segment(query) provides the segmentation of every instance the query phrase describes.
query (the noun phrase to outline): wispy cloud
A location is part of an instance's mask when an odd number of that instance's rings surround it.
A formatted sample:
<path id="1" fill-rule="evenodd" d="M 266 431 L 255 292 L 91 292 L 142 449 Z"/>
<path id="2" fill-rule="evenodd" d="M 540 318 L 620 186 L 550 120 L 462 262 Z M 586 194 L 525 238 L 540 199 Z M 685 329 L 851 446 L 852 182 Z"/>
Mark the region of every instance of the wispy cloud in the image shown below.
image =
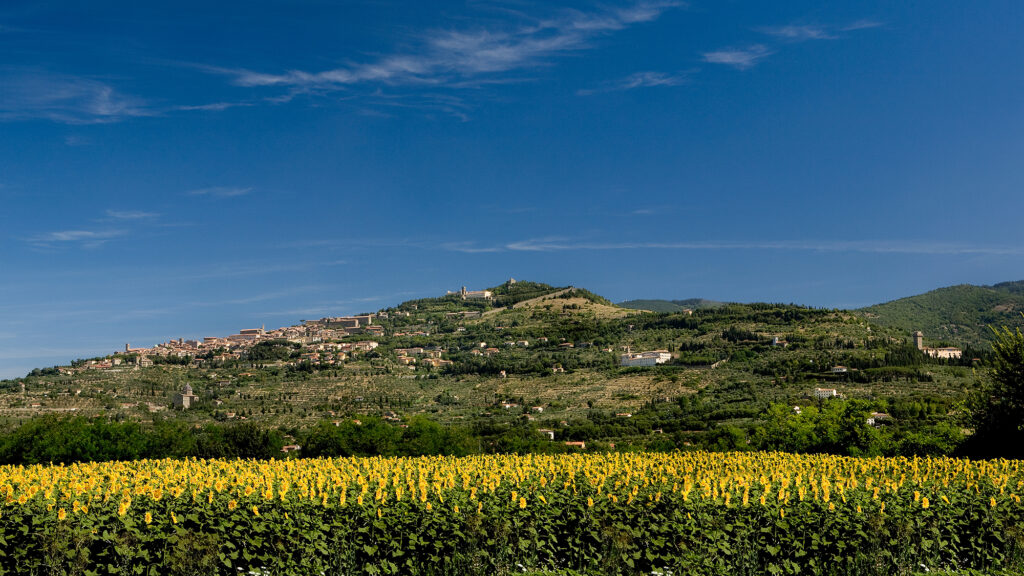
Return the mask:
<path id="1" fill-rule="evenodd" d="M 838 37 L 821 25 L 787 25 L 786 26 L 768 27 L 762 28 L 761 31 L 769 35 L 784 39 L 797 41 L 812 40 L 834 39 Z"/>
<path id="2" fill-rule="evenodd" d="M 37 248 L 50 249 L 64 247 L 97 248 L 114 239 L 127 236 L 139 230 L 138 224 L 144 221 L 153 221 L 160 217 L 160 213 L 137 210 L 127 210 L 107 209 L 102 217 L 92 220 L 93 223 L 101 226 L 94 228 L 79 228 L 59 230 L 39 234 L 23 239 L 26 243 Z"/>
<path id="3" fill-rule="evenodd" d="M 46 119 L 67 124 L 88 124 L 116 122 L 130 117 L 148 116 L 156 114 L 142 99 L 121 93 L 109 84 L 100 80 L 79 76 L 55 74 L 47 72 L 0 70 L 0 120 Z"/>
<path id="4" fill-rule="evenodd" d="M 309 307 L 275 311 L 261 312 L 259 316 L 283 316 L 291 318 L 314 317 L 322 315 L 335 315 L 356 310 L 365 311 L 362 307 L 366 305 L 381 302 L 392 302 L 422 293 L 415 291 L 406 290 L 387 294 L 316 303 Z"/>
<path id="5" fill-rule="evenodd" d="M 134 210 L 118 210 L 108 209 L 106 212 L 107 217 L 117 220 L 135 220 L 150 219 L 159 217 L 159 213 Z"/>
<path id="6" fill-rule="evenodd" d="M 78 135 L 68 135 L 64 139 L 65 146 L 74 147 L 78 147 L 89 146 L 93 143 L 91 140 L 85 137 Z"/>
<path id="7" fill-rule="evenodd" d="M 448 251 L 465 253 L 469 254 L 502 252 L 514 250 L 510 245 L 484 245 L 471 241 L 456 241 L 454 242 L 441 242 L 440 248 Z"/>
<path id="8" fill-rule="evenodd" d="M 876 28 L 882 27 L 886 25 L 886 23 L 881 21 L 866 19 L 862 19 L 851 23 L 840 28 L 841 31 L 853 31 Z"/>
<path id="9" fill-rule="evenodd" d="M 763 33 L 784 40 L 796 42 L 815 40 L 834 40 L 842 37 L 842 33 L 875 28 L 885 25 L 881 21 L 863 19 L 844 25 L 798 24 L 765 27 L 758 29 Z"/>
<path id="10" fill-rule="evenodd" d="M 253 106 L 253 101 L 217 102 L 194 105 L 174 105 L 158 104 L 119 90 L 107 81 L 95 78 L 33 70 L 0 68 L 0 121 L 11 121 L 41 119 L 72 125 L 98 124 L 119 122 L 130 118 L 160 116 L 176 112 L 205 111 L 222 111 L 230 108 Z M 79 135 L 65 136 L 65 144 L 69 146 L 84 146 L 92 143 L 88 139 Z"/>
<path id="11" fill-rule="evenodd" d="M 74 229 L 49 232 L 27 238 L 28 243 L 38 247 L 54 247 L 62 245 L 76 245 L 86 248 L 94 248 L 102 245 L 112 239 L 126 235 L 128 231 L 121 229 L 109 229 L 91 230 Z"/>
<path id="12" fill-rule="evenodd" d="M 766 46 L 760 44 L 756 44 L 743 48 L 733 48 L 703 53 L 703 61 L 710 63 L 727 65 L 742 70 L 748 69 L 754 66 L 762 60 L 775 52 Z"/>
<path id="13" fill-rule="evenodd" d="M 215 102 L 213 103 L 194 105 L 179 105 L 174 107 L 173 110 L 184 111 L 221 111 L 237 107 L 248 107 L 256 105 L 252 102 Z"/>
<path id="14" fill-rule="evenodd" d="M 758 29 L 761 33 L 772 37 L 776 40 L 776 44 L 795 43 L 818 40 L 834 40 L 842 37 L 843 33 L 879 27 L 884 23 L 872 20 L 860 20 L 841 26 L 815 24 L 793 24 L 763 27 Z M 775 48 L 761 44 L 755 44 L 745 47 L 734 47 L 702 53 L 703 62 L 730 66 L 740 70 L 745 70 L 753 67 L 775 53 Z"/>
<path id="15" fill-rule="evenodd" d="M 458 242 L 444 243 L 440 246 L 446 250 L 468 253 L 593 251 L 644 250 L 759 250 L 782 251 L 835 252 L 883 254 L 940 255 L 948 256 L 965 255 L 1016 256 L 1024 255 L 1024 247 L 1010 246 L 982 245 L 895 240 L 851 241 L 719 241 L 645 242 L 592 242 L 561 238 L 540 238 L 517 241 L 494 245 L 482 245 L 472 242 Z"/>
<path id="16" fill-rule="evenodd" d="M 321 71 L 293 70 L 275 73 L 241 69 L 208 68 L 208 71 L 232 76 L 234 84 L 247 87 L 275 87 L 288 89 L 293 93 L 333 91 L 368 85 L 400 87 L 418 86 L 455 87 L 475 87 L 502 74 L 547 65 L 557 56 L 589 48 L 597 37 L 635 25 L 655 20 L 668 9 L 684 6 L 682 2 L 670 0 L 655 1 L 647 0 L 626 7 L 594 12 L 568 11 L 555 18 L 528 21 L 513 27 L 464 30 L 435 30 L 417 39 L 414 49 L 387 54 L 368 62 L 352 62 L 345 66 Z"/>
<path id="17" fill-rule="evenodd" d="M 174 275 L 179 281 L 200 281 L 204 280 L 234 278 L 252 276 L 266 276 L 288 274 L 312 270 L 345 265 L 349 264 L 348 260 L 338 259 L 270 264 L 266 262 L 249 264 L 227 263 L 203 271 L 187 270 Z"/>
<path id="18" fill-rule="evenodd" d="M 588 95 L 606 92 L 625 91 L 640 88 L 681 86 L 689 81 L 689 73 L 678 73 L 672 74 L 654 71 L 641 71 L 594 89 L 584 89 L 576 92 L 580 95 Z"/>
<path id="19" fill-rule="evenodd" d="M 253 191 L 253 187 L 233 187 L 217 186 L 191 190 L 186 193 L 192 196 L 204 196 L 216 198 L 228 198 L 246 195 Z"/>

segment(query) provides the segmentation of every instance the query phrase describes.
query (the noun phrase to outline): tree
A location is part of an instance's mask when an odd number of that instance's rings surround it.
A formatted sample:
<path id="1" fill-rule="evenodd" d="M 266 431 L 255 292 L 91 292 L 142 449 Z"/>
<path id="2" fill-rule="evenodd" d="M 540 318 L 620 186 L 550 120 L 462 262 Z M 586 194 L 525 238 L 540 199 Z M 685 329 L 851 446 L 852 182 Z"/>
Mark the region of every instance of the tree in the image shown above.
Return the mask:
<path id="1" fill-rule="evenodd" d="M 1012 331 L 1005 326 L 998 330 L 994 329 L 995 337 L 993 344 L 993 366 L 990 371 L 988 382 L 973 399 L 972 416 L 975 432 L 969 443 L 968 452 L 972 455 L 989 457 L 1024 458 L 1024 335 L 1019 328 Z"/>

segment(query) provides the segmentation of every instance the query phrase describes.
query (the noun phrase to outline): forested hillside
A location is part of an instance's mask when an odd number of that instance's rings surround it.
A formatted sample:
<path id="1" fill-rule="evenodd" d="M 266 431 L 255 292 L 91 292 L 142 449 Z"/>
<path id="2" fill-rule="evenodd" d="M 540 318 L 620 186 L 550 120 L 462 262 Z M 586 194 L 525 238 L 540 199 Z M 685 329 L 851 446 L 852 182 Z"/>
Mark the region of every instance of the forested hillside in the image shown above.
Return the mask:
<path id="1" fill-rule="evenodd" d="M 925 293 L 861 309 L 859 313 L 874 323 L 903 330 L 908 332 L 920 330 L 924 333 L 926 345 L 945 343 L 962 346 L 987 347 L 992 338 L 992 332 L 988 326 L 1024 326 L 1021 314 L 1024 309 L 1024 281 L 999 283 L 991 286 L 960 285 L 942 288 Z"/>

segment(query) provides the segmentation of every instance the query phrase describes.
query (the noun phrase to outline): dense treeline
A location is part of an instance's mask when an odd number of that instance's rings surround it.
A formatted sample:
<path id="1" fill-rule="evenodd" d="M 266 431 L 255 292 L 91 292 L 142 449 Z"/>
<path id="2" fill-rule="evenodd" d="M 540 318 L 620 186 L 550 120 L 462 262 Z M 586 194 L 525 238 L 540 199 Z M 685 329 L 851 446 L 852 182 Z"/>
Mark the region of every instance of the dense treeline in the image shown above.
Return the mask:
<path id="1" fill-rule="evenodd" d="M 301 456 L 370 456 L 465 455 L 489 452 L 508 452 L 523 453 L 565 450 L 564 445 L 547 442 L 532 429 L 517 425 L 493 428 L 445 427 L 425 417 L 412 418 L 403 428 L 374 417 L 362 417 L 361 421 L 326 422 L 290 436 L 281 430 L 261 427 L 249 422 L 191 427 L 181 421 L 162 421 L 146 428 L 134 422 L 117 422 L 104 419 L 64 418 L 48 416 L 28 421 L 0 439 L 0 464 L 15 464 L 92 462 L 165 458 L 246 458 L 269 459 L 283 456 L 282 449 L 289 441 L 302 445 Z"/>
<path id="2" fill-rule="evenodd" d="M 28 421 L 0 439 L 0 464 L 25 464 L 197 457 L 202 458 L 227 457 L 268 459 L 282 457 L 285 444 L 299 444 L 302 449 L 289 457 L 464 455 L 495 453 L 557 453 L 572 450 L 565 441 L 587 442 L 588 450 L 761 450 L 867 456 L 894 455 L 972 455 L 961 447 L 964 438 L 959 428 L 945 416 L 951 405 L 947 398 L 925 396 L 875 404 L 861 400 L 833 400 L 805 407 L 799 414 L 785 404 L 760 405 L 749 401 L 753 391 L 740 383 L 724 394 L 735 402 L 709 401 L 697 396 L 680 398 L 676 402 L 651 404 L 626 417 L 595 410 L 572 422 L 479 419 L 468 425 L 445 426 L 425 416 L 415 416 L 400 426 L 372 416 L 328 422 L 297 431 L 262 427 L 250 422 L 189 426 L 179 421 L 160 421 L 151 426 L 101 419 L 42 417 Z M 887 421 L 868 423 L 873 411 L 888 409 Z M 557 442 L 537 431 L 542 428 L 555 429 Z"/>
<path id="3" fill-rule="evenodd" d="M 200 427 L 191 427 L 182 421 L 161 421 L 147 428 L 133 422 L 118 422 L 105 419 L 65 418 L 46 416 L 29 420 L 0 439 L 0 462 L 7 464 L 24 464 L 148 459 L 170 457 L 176 458 L 187 457 L 207 458 L 222 457 L 253 458 L 271 458 L 278 454 L 285 443 L 282 433 L 276 430 L 262 428 L 251 423 L 229 425 L 211 424 Z"/>

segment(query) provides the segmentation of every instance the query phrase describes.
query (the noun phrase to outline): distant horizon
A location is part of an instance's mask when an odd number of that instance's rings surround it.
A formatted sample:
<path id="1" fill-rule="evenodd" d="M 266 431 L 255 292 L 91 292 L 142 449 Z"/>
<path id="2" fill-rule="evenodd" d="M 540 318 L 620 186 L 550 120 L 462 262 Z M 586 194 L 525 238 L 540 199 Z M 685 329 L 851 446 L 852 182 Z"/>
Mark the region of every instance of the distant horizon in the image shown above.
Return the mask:
<path id="1" fill-rule="evenodd" d="M 1024 15 L 1018 2 L 995 0 L 968 5 L 952 0 L 915 4 L 884 2 L 645 0 L 310 2 L 252 0 L 241 12 L 235 5 L 181 0 L 174 8 L 125 0 L 93 2 L 0 3 L 0 202 L 0 376 L 106 350 L 111 343 L 148 342 L 369 309 L 511 276 L 584 286 L 616 301 L 653 293 L 850 309 L 957 284 L 994 284 L 1024 271 L 1023 75 Z"/>
<path id="2" fill-rule="evenodd" d="M 304 320 L 316 320 L 326 317 L 352 316 L 367 313 L 373 314 L 386 309 L 395 307 L 409 300 L 446 296 L 445 292 L 438 294 L 418 294 L 371 310 L 365 309 L 352 309 L 303 318 L 296 318 L 289 323 L 274 325 L 260 323 L 219 330 L 210 330 L 177 335 L 147 340 L 143 339 L 126 339 L 115 346 L 102 351 L 98 348 L 69 357 L 53 355 L 45 357 L 50 359 L 67 358 L 53 361 L 45 360 L 26 369 L 0 367 L 0 380 L 10 380 L 24 377 L 30 370 L 69 364 L 74 360 L 110 355 L 120 350 L 127 344 L 148 347 L 180 338 L 188 340 L 201 340 L 205 337 L 222 337 L 237 333 L 241 330 L 267 326 L 267 330 L 298 325 Z M 896 297 L 888 300 L 850 307 L 818 306 L 790 301 L 772 301 L 760 299 L 736 300 L 722 300 L 715 298 L 698 297 L 684 298 L 634 298 L 608 299 L 615 304 L 638 300 L 657 300 L 666 301 L 699 299 L 727 303 L 745 304 L 760 303 L 773 303 L 829 309 L 848 310 L 855 310 L 914 296 L 940 289 L 961 286 L 990 287 L 1000 284 L 1018 282 L 1014 279 L 987 284 L 962 283 L 946 286 L 940 286 L 924 292 Z M 607 299 L 606 295 L 589 287 L 576 284 L 554 284 L 530 278 L 516 278 L 517 282 L 522 281 L 536 282 L 550 285 L 554 287 L 569 286 L 586 289 Z M 502 285 L 504 282 L 473 287 L 467 286 L 468 289 L 488 289 Z"/>

